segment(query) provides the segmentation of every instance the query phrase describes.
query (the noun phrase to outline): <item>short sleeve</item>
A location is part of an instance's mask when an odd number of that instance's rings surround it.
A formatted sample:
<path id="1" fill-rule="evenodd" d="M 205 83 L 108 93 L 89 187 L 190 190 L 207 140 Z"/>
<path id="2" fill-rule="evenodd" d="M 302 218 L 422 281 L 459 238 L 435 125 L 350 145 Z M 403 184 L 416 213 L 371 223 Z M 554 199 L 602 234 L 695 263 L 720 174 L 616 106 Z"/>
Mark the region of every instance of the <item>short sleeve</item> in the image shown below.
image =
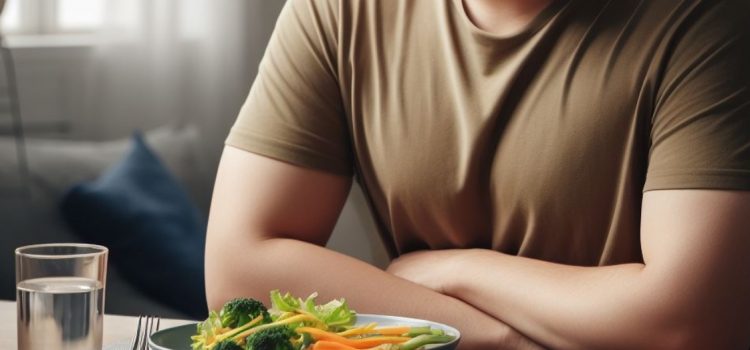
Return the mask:
<path id="1" fill-rule="evenodd" d="M 694 11 L 685 18 L 686 27 L 677 31 L 678 38 L 673 44 L 658 91 L 652 123 L 649 162 L 644 191 L 662 189 L 719 189 L 750 190 L 750 36 L 747 25 L 750 21 L 750 10 L 743 0 L 699 2 Z"/>
<path id="2" fill-rule="evenodd" d="M 336 73 L 337 8 L 331 1 L 289 0 L 282 10 L 249 94 L 226 141 L 228 145 L 299 166 L 347 175 L 352 173 L 351 149 L 347 124 Z"/>

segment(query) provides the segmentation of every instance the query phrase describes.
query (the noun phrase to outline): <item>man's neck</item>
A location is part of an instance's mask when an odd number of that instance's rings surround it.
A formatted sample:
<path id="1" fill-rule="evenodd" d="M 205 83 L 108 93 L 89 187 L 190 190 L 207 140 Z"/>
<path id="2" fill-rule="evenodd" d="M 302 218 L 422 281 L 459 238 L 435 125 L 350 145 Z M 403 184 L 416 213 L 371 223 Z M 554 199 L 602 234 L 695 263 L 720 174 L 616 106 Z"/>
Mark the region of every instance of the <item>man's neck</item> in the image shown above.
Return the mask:
<path id="1" fill-rule="evenodd" d="M 461 0 L 468 16 L 474 24 L 481 29 L 499 36 L 509 36 L 519 32 L 525 28 L 530 22 L 550 4 L 553 0 Z"/>

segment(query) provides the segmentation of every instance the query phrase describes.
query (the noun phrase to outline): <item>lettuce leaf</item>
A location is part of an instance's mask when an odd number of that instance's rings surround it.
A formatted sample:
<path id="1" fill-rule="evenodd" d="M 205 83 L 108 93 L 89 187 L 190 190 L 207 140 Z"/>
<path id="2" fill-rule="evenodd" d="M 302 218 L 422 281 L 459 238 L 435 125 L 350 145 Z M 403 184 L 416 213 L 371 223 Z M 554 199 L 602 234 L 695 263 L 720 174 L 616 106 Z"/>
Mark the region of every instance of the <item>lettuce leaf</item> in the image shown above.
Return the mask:
<path id="1" fill-rule="evenodd" d="M 287 292 L 285 295 L 281 295 L 281 294 L 278 290 L 274 290 L 270 292 L 270 297 L 272 305 L 272 309 L 284 312 L 292 312 L 298 310 L 302 301 L 298 298 L 296 298 Z"/>
<path id="2" fill-rule="evenodd" d="M 356 312 L 350 309 L 344 299 L 335 299 L 325 304 L 319 305 L 316 303 L 317 293 L 313 293 L 304 300 L 293 296 L 289 293 L 282 295 L 277 289 L 271 292 L 270 298 L 272 302 L 272 308 L 277 314 L 280 312 L 303 312 L 311 314 L 325 323 L 329 328 L 336 329 L 353 325 L 356 321 Z"/>
<path id="3" fill-rule="evenodd" d="M 353 325 L 356 321 L 356 312 L 350 309 L 346 302 L 342 297 L 341 299 L 335 299 L 325 304 L 316 306 L 316 316 L 325 322 L 329 327 L 334 328 L 349 326 Z"/>
<path id="4" fill-rule="evenodd" d="M 218 313 L 214 311 L 211 311 L 208 318 L 204 321 L 197 324 L 197 335 L 190 337 L 193 341 L 191 345 L 193 350 L 202 350 L 205 345 L 207 344 L 209 339 L 212 339 L 219 334 L 218 332 L 223 328 L 222 324 L 221 319 Z"/>

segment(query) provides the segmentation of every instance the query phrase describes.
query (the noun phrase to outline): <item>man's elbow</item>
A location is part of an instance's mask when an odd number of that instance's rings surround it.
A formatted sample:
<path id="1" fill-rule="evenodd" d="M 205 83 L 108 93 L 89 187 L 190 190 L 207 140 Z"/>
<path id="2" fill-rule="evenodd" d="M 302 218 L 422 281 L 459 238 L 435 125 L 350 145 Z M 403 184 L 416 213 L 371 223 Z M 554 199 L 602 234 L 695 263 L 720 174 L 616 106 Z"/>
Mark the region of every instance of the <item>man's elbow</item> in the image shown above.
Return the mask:
<path id="1" fill-rule="evenodd" d="M 701 335 L 700 337 L 695 327 L 689 326 L 681 326 L 679 327 L 666 327 L 653 332 L 651 337 L 645 340 L 644 344 L 646 344 L 656 349 L 672 350 L 705 349 L 705 348 L 699 345 L 705 341 Z"/>
<path id="2" fill-rule="evenodd" d="M 234 298 L 230 294 L 233 286 L 229 286 L 231 278 L 226 272 L 217 267 L 215 263 L 213 264 L 207 264 L 205 274 L 205 287 L 208 310 L 219 310 L 227 300 Z M 210 268 L 209 265 L 213 265 Z"/>
<path id="3" fill-rule="evenodd" d="M 615 312 L 599 313 L 598 316 L 605 316 L 594 323 L 590 324 L 588 335 L 595 338 L 580 339 L 574 343 L 559 343 L 554 348 L 579 349 L 602 348 L 673 349 L 687 350 L 692 349 L 738 349 L 747 350 L 750 346 L 750 318 L 738 310 L 727 311 L 720 307 L 706 307 L 710 302 L 697 302 L 693 300 L 689 303 L 676 298 L 668 299 L 661 298 L 659 303 L 647 298 L 641 298 L 638 302 Z"/>
<path id="4" fill-rule="evenodd" d="M 744 329 L 737 329 L 739 325 L 729 320 L 725 322 L 710 322 L 704 321 L 710 318 L 703 318 L 704 322 L 698 321 L 684 321 L 678 320 L 670 326 L 664 326 L 656 332 L 648 332 L 652 336 L 644 342 L 648 348 L 654 348 L 670 350 L 675 349 L 685 350 L 696 349 L 739 349 L 746 350 L 750 345 L 750 340 L 748 337 L 747 326 L 740 327 Z"/>

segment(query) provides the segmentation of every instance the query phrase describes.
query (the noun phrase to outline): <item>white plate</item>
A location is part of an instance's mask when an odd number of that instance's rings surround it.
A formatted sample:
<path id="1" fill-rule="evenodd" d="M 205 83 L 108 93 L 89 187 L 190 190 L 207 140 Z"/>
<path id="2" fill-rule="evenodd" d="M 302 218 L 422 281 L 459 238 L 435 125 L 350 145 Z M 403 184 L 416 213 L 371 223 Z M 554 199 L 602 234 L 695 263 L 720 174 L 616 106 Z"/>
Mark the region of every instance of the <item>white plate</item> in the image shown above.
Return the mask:
<path id="1" fill-rule="evenodd" d="M 364 325 L 374 322 L 381 326 L 409 326 L 414 327 L 425 326 L 429 326 L 436 329 L 442 329 L 448 335 L 457 337 L 449 343 L 436 345 L 428 345 L 425 349 L 438 350 L 451 350 L 455 349 L 460 339 L 460 335 L 459 331 L 450 326 L 435 322 L 411 318 L 384 315 L 358 314 L 356 325 Z M 149 338 L 149 346 L 151 350 L 191 350 L 190 343 L 191 343 L 190 336 L 196 334 L 196 324 L 190 324 L 164 329 L 153 334 Z"/>

